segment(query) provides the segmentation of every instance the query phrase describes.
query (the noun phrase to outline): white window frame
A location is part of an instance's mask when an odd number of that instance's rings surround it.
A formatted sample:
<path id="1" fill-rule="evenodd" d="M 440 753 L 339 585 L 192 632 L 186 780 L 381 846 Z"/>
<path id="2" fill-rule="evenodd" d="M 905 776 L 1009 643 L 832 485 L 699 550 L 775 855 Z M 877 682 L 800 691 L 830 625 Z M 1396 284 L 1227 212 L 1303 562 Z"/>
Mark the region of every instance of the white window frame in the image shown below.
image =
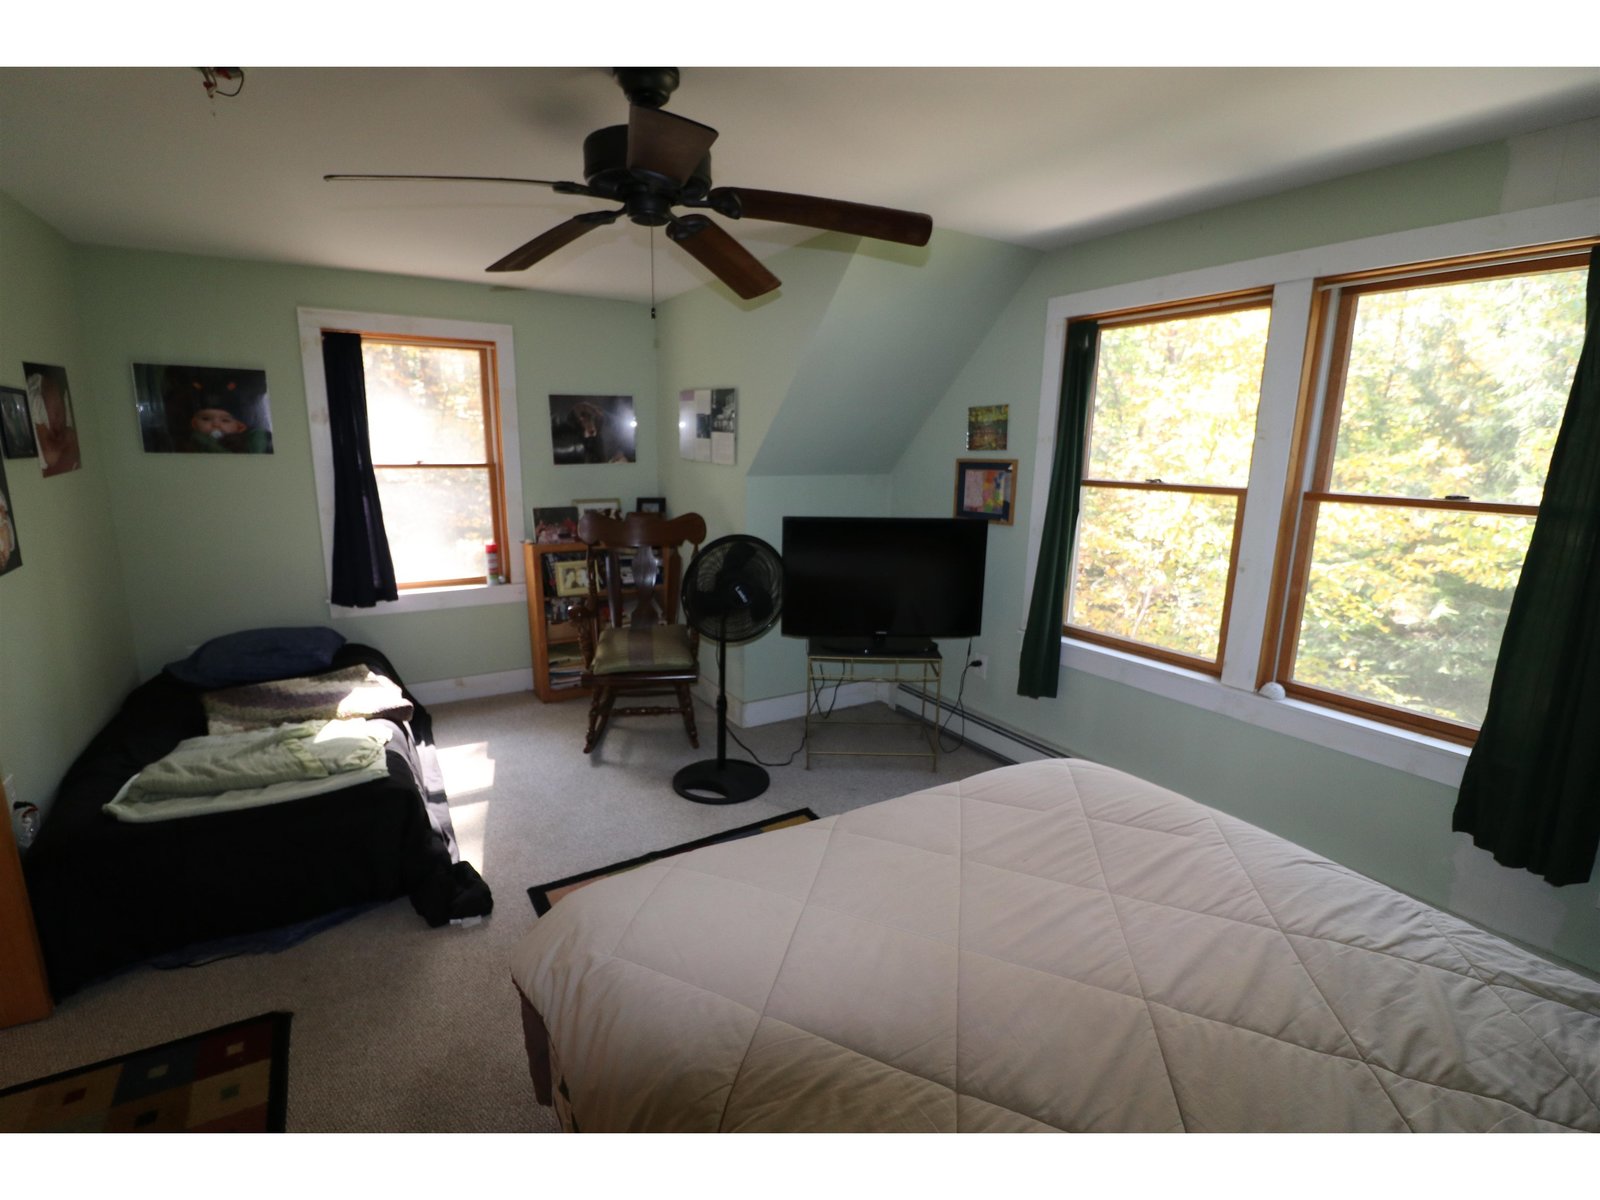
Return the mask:
<path id="1" fill-rule="evenodd" d="M 322 355 L 323 329 L 361 330 L 376 333 L 494 343 L 496 352 L 501 468 L 509 540 L 516 515 L 522 512 L 522 485 L 513 332 L 509 325 L 355 311 L 299 308 L 297 312 L 322 542 L 322 559 L 331 598 L 334 501 L 334 471 L 329 426 L 327 390 Z M 356 608 L 328 603 L 331 616 L 365 616 L 426 611 L 494 604 L 526 604 L 526 585 L 521 554 L 501 546 L 502 567 L 511 581 L 505 585 L 471 584 L 401 591 L 399 599 L 369 608 Z"/>
<path id="2" fill-rule="evenodd" d="M 1318 278 L 1594 236 L 1600 226 L 1599 198 L 1346 242 L 1060 296 L 1048 301 L 1036 456 L 1030 510 L 1023 596 L 1032 596 L 1055 449 L 1067 320 L 1093 313 L 1139 308 L 1266 286 L 1273 289 L 1272 313 L 1230 621 L 1225 637 L 1221 678 L 1063 636 L 1060 666 L 1112 680 L 1444 784 L 1458 786 L 1470 750 L 1465 746 L 1308 702 L 1264 698 L 1254 690 L 1264 645 L 1281 514 L 1286 502 L 1302 376 L 1311 347 L 1308 337 L 1314 284 Z"/>

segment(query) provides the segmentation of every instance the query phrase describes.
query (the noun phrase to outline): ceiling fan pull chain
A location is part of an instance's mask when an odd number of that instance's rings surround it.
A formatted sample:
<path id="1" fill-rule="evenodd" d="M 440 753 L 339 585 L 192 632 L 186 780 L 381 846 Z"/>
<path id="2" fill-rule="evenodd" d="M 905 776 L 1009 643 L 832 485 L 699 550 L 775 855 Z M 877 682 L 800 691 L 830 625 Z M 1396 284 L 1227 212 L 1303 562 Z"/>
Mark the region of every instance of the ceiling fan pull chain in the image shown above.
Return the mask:
<path id="1" fill-rule="evenodd" d="M 654 227 L 649 227 L 650 249 L 651 300 L 651 315 L 652 321 L 656 320 L 656 294 L 655 261 Z"/>

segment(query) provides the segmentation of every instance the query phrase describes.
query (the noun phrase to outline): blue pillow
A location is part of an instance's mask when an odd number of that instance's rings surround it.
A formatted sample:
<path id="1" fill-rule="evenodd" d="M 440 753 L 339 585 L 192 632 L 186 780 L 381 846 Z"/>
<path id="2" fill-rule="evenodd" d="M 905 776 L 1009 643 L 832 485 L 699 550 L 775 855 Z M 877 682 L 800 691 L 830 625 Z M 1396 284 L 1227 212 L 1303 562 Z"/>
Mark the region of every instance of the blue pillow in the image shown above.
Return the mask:
<path id="1" fill-rule="evenodd" d="M 247 630 L 210 639 L 185 659 L 167 664 L 166 671 L 187 684 L 210 689 L 295 677 L 325 671 L 347 638 L 327 627 L 285 627 Z"/>

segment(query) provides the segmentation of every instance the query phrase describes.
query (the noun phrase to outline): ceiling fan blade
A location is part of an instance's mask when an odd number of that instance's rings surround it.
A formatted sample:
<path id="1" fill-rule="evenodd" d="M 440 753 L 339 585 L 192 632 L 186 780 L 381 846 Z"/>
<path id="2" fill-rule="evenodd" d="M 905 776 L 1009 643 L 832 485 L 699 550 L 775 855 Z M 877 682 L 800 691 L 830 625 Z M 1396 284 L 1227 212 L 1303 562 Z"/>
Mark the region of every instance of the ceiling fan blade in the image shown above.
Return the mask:
<path id="1" fill-rule="evenodd" d="M 649 172 L 681 186 L 705 158 L 718 136 L 717 130 L 697 122 L 659 110 L 635 105 L 630 107 L 626 164 L 629 169 Z"/>
<path id="2" fill-rule="evenodd" d="M 510 177 L 497 177 L 454 175 L 400 174 L 327 174 L 322 177 L 327 181 L 463 181 L 524 184 L 549 187 L 558 191 L 587 193 L 588 189 L 583 185 L 567 181 L 555 181 Z"/>
<path id="3" fill-rule="evenodd" d="M 926 245 L 931 235 L 932 219 L 926 214 L 804 195 L 742 188 L 725 187 L 712 189 L 706 200 L 723 215 L 780 222 L 863 236 L 916 246 Z"/>
<path id="4" fill-rule="evenodd" d="M 703 215 L 690 215 L 675 219 L 666 226 L 667 235 L 687 251 L 739 296 L 744 299 L 752 299 L 772 291 L 781 286 L 781 281 L 733 238 Z"/>
<path id="5" fill-rule="evenodd" d="M 613 223 L 621 214 L 619 210 L 578 215 L 542 233 L 487 268 L 490 272 L 506 272 L 523 270 L 569 244 L 598 226 Z"/>

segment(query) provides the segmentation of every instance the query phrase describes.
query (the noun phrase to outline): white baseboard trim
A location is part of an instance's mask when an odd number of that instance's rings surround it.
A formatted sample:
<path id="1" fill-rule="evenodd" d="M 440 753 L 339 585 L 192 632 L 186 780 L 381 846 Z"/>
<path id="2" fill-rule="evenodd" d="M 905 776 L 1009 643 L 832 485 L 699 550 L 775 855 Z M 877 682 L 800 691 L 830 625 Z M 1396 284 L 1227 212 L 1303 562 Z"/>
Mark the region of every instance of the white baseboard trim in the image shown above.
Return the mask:
<path id="1" fill-rule="evenodd" d="M 530 668 L 412 684 L 407 684 L 410 690 L 424 705 L 431 705 L 533 690 L 533 672 Z"/>
<path id="2" fill-rule="evenodd" d="M 731 695 L 728 700 L 728 716 L 730 723 L 742 729 L 804 717 L 807 707 L 807 695 L 803 692 L 745 702 Z M 846 708 L 875 702 L 892 703 L 892 684 L 878 681 L 863 681 L 839 686 L 836 699 L 830 686 L 827 697 L 833 708 Z M 714 709 L 717 697 L 715 685 L 703 679 L 695 688 L 696 697 Z"/>
<path id="3" fill-rule="evenodd" d="M 969 709 L 957 714 L 953 704 L 946 700 L 940 704 L 939 723 L 946 739 L 960 736 L 973 747 L 980 749 L 1007 763 L 1019 763 L 1066 757 L 1078 757 L 1069 751 L 1007 727 Z M 924 700 L 923 694 L 909 685 L 900 685 L 891 703 L 900 711 L 914 717 L 919 716 Z M 931 703 L 931 695 L 925 699 Z"/>

